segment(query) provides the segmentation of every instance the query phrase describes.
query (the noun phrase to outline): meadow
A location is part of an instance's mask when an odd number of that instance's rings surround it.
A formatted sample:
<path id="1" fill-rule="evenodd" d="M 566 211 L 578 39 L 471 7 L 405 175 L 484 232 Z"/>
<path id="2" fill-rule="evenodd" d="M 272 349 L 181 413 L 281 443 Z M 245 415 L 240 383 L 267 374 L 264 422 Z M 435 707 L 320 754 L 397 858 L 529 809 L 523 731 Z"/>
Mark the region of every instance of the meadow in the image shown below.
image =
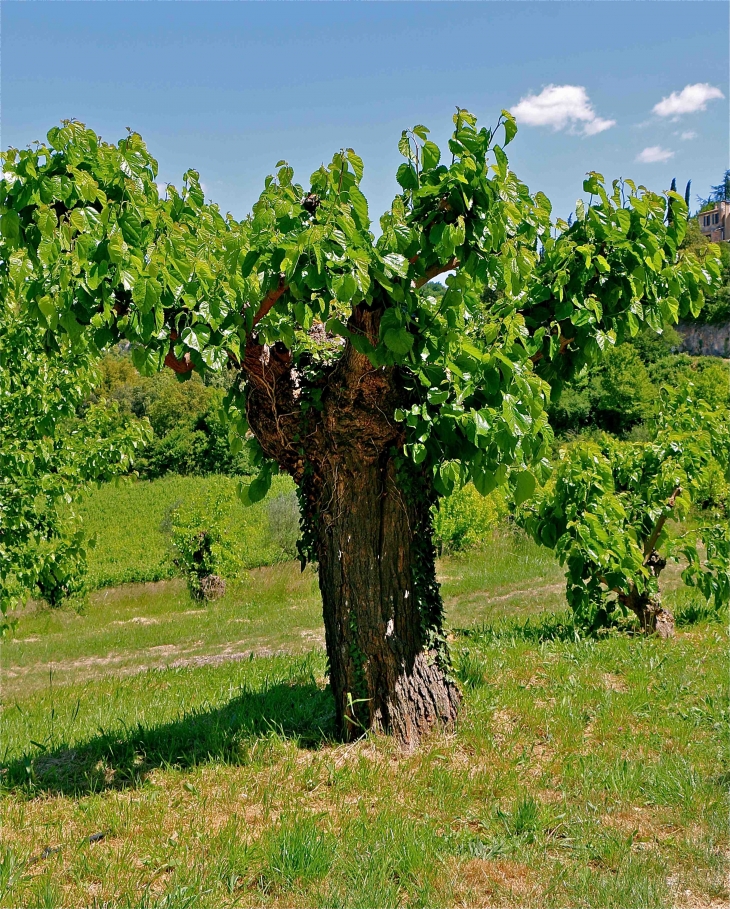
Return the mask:
<path id="1" fill-rule="evenodd" d="M 718 907 L 726 905 L 727 765 L 726 617 L 709 610 L 670 573 L 666 599 L 678 618 L 678 636 L 673 642 L 645 639 L 624 627 L 592 640 L 578 637 L 565 610 L 562 573 L 550 552 L 504 530 L 484 549 L 448 556 L 439 560 L 450 638 L 465 702 L 456 730 L 435 735 L 413 754 L 404 754 L 388 737 L 369 735 L 348 746 L 335 739 L 315 570 L 285 561 L 244 571 L 222 599 L 202 606 L 191 601 L 182 582 L 175 579 L 95 591 L 81 604 L 53 610 L 36 603 L 21 616 L 16 636 L 3 646 L 1 906 L 189 907 L 258 906 L 467 906 Z M 135 527 L 161 526 L 167 505 L 155 498 L 161 524 L 141 521 L 141 505 L 118 512 L 120 527 L 109 518 L 95 555 L 98 577 L 137 570 L 146 553 L 163 559 L 164 537 L 154 551 L 151 533 L 133 546 Z M 170 482 L 170 503 L 183 488 Z"/>
<path id="2" fill-rule="evenodd" d="M 274 477 L 271 492 L 265 501 L 245 508 L 238 498 L 236 491 L 240 481 L 234 477 L 215 475 L 204 477 L 170 474 L 155 480 L 120 479 L 113 483 L 91 488 L 81 500 L 78 509 L 86 534 L 97 541 L 90 553 L 87 583 L 92 590 L 126 583 L 158 581 L 176 576 L 172 559 L 169 522 L 172 511 L 193 501 L 208 503 L 218 499 L 225 501 L 228 515 L 226 531 L 236 543 L 236 553 L 243 569 L 290 560 L 293 554 L 282 549 L 281 541 L 272 535 L 268 516 L 273 500 L 295 501 L 293 481 L 287 476 Z"/>

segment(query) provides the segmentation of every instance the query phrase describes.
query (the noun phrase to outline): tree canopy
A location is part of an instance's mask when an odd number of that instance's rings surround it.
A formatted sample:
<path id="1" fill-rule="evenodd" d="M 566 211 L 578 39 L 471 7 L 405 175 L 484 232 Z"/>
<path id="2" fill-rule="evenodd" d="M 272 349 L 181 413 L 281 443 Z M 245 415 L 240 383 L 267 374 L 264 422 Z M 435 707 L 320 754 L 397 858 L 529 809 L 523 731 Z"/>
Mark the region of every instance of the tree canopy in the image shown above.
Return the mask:
<path id="1" fill-rule="evenodd" d="M 407 450 L 413 461 L 429 463 L 437 490 L 447 493 L 458 480 L 472 479 L 484 493 L 512 473 L 522 496 L 535 486 L 530 470 L 541 473 L 549 431 L 543 414 L 550 386 L 563 381 L 645 323 L 656 327 L 698 310 L 718 268 L 714 258 L 676 257 L 685 229 L 686 203 L 675 193 L 659 196 L 625 180 L 606 188 L 602 175 L 591 172 L 583 184 L 592 204 L 578 203 L 575 223 L 551 222 L 551 204 L 541 192 L 533 195 L 509 168 L 504 149 L 517 132 L 513 118 L 504 111 L 496 129 L 480 128 L 470 112 L 457 110 L 446 163 L 423 125 L 404 132 L 398 145 L 405 160 L 396 173 L 402 192 L 381 219 L 377 240 L 360 186 L 364 164 L 352 149 L 342 150 L 312 175 L 308 190 L 293 181 L 293 170 L 282 160 L 249 217 L 239 222 L 204 200 L 197 172 L 187 171 L 180 191 L 170 184 L 160 196 L 156 162 L 137 133 L 109 145 L 82 124 L 71 120 L 49 131 L 46 144 L 4 152 L 0 185 L 1 289 L 6 305 L 21 307 L 37 318 L 51 349 L 66 335 L 72 344 L 88 339 L 99 349 L 122 337 L 132 341 L 134 364 L 145 373 L 170 364 L 176 371 L 217 369 L 244 361 L 246 342 L 254 328 L 264 343 L 283 345 L 297 359 L 314 351 L 321 360 L 341 356 L 346 342 L 377 366 L 405 366 L 417 401 L 396 416 L 407 424 Z M 355 304 L 384 308 L 375 344 L 347 322 Z M 430 278 L 456 269 L 441 300 L 415 292 Z M 227 401 L 239 440 L 245 431 L 241 396 L 234 388 Z M 484 286 L 500 292 L 495 306 L 484 306 L 479 292 Z M 324 323 L 324 336 L 311 331 L 318 321 Z M 264 494 L 266 478 L 251 494 Z"/>

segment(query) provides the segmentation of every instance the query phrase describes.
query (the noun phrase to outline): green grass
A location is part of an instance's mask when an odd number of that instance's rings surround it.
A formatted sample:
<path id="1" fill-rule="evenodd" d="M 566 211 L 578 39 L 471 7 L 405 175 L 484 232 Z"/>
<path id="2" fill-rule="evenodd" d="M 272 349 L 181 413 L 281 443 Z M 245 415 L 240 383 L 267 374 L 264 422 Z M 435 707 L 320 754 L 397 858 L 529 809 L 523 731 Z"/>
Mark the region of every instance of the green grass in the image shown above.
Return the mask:
<path id="1" fill-rule="evenodd" d="M 297 653 L 323 645 L 324 635 L 316 572 L 310 567 L 302 574 L 297 563 L 289 562 L 248 571 L 239 581 L 229 582 L 226 597 L 205 605 L 191 600 L 183 582 L 177 579 L 148 584 L 134 584 L 93 592 L 81 606 L 56 609 L 38 606 L 21 616 L 17 634 L 4 647 L 4 692 L 6 696 L 46 687 L 51 671 L 56 684 L 98 677 L 110 672 L 120 674 L 175 664 L 199 664 L 204 661 L 238 658 L 251 652 L 261 655 L 282 651 Z M 443 558 L 439 565 L 449 622 L 458 628 L 511 613 L 527 616 L 548 605 L 561 609 L 565 604 L 560 570 L 547 552 L 521 537 L 497 536 L 488 550 Z M 534 585 L 535 595 L 513 593 L 508 580 L 517 570 L 521 574 L 520 589 Z"/>
<path id="2" fill-rule="evenodd" d="M 436 735 L 413 754 L 401 754 L 389 738 L 373 736 L 346 746 L 334 739 L 332 699 L 325 683 L 325 654 L 311 635 L 322 635 L 315 576 L 284 565 L 255 571 L 223 600 L 195 609 L 178 581 L 95 594 L 85 613 L 41 608 L 21 618 L 18 641 L 3 647 L 0 906 L 220 907 L 225 906 L 510 906 L 653 907 L 726 905 L 727 749 L 726 619 L 704 609 L 691 591 L 670 589 L 665 600 L 677 612 L 679 636 L 667 642 L 612 632 L 601 640 L 578 640 L 555 590 L 561 573 L 535 546 L 505 535 L 487 551 L 440 561 L 456 667 L 465 699 L 456 731 Z"/>
<path id="3" fill-rule="evenodd" d="M 227 529 L 236 544 L 236 551 L 242 565 L 248 568 L 280 562 L 291 558 L 272 535 L 267 514 L 273 498 L 293 495 L 294 487 L 290 478 L 283 476 L 274 477 L 271 492 L 265 501 L 247 508 L 235 497 L 239 479 L 222 476 L 201 477 L 169 475 L 154 481 L 137 481 L 125 480 L 91 489 L 80 505 L 79 510 L 87 535 L 96 538 L 96 548 L 90 551 L 88 581 L 91 589 L 115 586 L 123 583 L 156 581 L 172 577 L 177 573 L 171 559 L 169 516 L 174 509 L 194 497 L 225 496 L 231 499 L 230 518 Z"/>

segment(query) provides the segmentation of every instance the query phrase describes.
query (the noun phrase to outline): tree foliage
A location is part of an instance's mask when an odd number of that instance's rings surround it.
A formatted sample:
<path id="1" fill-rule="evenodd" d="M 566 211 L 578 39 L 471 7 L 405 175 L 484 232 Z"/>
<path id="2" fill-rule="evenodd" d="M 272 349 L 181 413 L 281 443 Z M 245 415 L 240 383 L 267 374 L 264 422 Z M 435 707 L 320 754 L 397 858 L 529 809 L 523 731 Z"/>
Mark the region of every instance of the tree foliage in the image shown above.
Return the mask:
<path id="1" fill-rule="evenodd" d="M 719 604 L 730 598 L 730 537 L 724 515 L 705 516 L 699 525 L 673 538 L 668 533 L 667 519 L 683 520 L 701 492 L 705 471 L 715 463 L 727 472 L 730 453 L 730 435 L 726 412 L 690 395 L 692 388 L 673 394 L 666 393 L 662 409 L 654 421 L 653 439 L 648 442 L 620 442 L 605 434 L 598 442 L 580 442 L 562 450 L 554 476 L 535 501 L 517 512 L 518 521 L 540 543 L 554 549 L 561 563 L 567 567 L 567 598 L 579 624 L 591 629 L 605 624 L 609 613 L 639 597 L 654 598 L 659 594 L 658 576 L 668 557 L 682 555 L 689 561 L 682 578 Z M 701 554 L 703 545 L 707 551 L 705 560 Z"/>
<path id="2" fill-rule="evenodd" d="M 718 274 L 716 258 L 676 257 L 685 229 L 686 203 L 674 192 L 664 198 L 624 180 L 607 189 L 600 174 L 591 173 L 583 185 L 593 204 L 578 204 L 575 223 L 551 222 L 548 198 L 530 192 L 509 168 L 504 148 L 516 133 L 513 118 L 503 112 L 500 131 L 478 127 L 473 114 L 458 110 L 447 163 L 423 126 L 404 132 L 399 147 L 405 159 L 396 176 L 403 190 L 381 220 L 381 235 L 375 240 L 361 184 L 363 161 L 349 148 L 313 173 L 308 190 L 293 182 L 293 170 L 282 161 L 249 216 L 239 223 L 204 201 L 196 171 L 187 171 L 182 189 L 169 186 L 161 199 L 156 181 L 157 165 L 136 133 L 110 146 L 81 124 L 70 120 L 49 132 L 46 145 L 5 152 L 0 190 L 0 228 L 3 246 L 0 285 L 4 298 L 39 320 L 48 347 L 89 342 L 100 349 L 123 336 L 132 342 L 133 363 L 144 373 L 159 369 L 166 361 L 176 369 L 219 370 L 244 360 L 246 342 L 255 327 L 260 341 L 286 346 L 296 359 L 312 355 L 312 325 L 323 321 L 329 343 L 322 355 L 337 358 L 347 346 L 367 355 L 374 366 L 400 366 L 415 403 L 395 414 L 407 427 L 406 453 L 415 463 L 426 463 L 440 494 L 469 479 L 485 494 L 509 476 L 519 498 L 528 495 L 545 472 L 550 432 L 544 412 L 550 385 L 564 382 L 644 323 L 656 328 L 700 309 L 703 292 Z M 354 305 L 364 304 L 383 309 L 375 345 L 347 323 Z M 232 389 L 226 400 L 234 445 L 240 445 L 246 427 L 241 393 Z M 433 275 L 459 267 L 441 299 L 416 292 Z M 486 286 L 500 294 L 486 311 L 480 295 Z M 257 493 L 266 488 L 266 470 Z"/>
<path id="3" fill-rule="evenodd" d="M 61 337 L 57 354 L 48 357 L 36 324 L 5 304 L 0 310 L 0 613 L 0 629 L 8 628 L 4 616 L 28 594 L 41 595 L 53 604 L 82 588 L 88 546 L 73 510 L 74 499 L 84 483 L 126 473 L 150 430 L 146 423 L 126 419 L 115 406 L 100 401 L 81 412 L 96 382 L 91 351 L 81 343 L 72 348 L 67 339 Z"/>

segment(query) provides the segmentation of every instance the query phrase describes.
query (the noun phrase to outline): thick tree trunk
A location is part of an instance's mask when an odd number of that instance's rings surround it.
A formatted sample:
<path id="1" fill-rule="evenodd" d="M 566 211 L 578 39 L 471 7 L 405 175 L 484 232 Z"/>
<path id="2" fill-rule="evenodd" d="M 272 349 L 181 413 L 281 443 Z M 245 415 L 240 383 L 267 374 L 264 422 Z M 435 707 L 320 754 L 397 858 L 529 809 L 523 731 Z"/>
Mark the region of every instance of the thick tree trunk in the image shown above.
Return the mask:
<path id="1" fill-rule="evenodd" d="M 442 624 L 442 604 L 436 580 L 428 498 L 415 485 L 403 480 L 406 468 L 386 452 L 379 462 L 360 464 L 357 449 L 336 464 L 322 486 L 316 542 L 331 681 L 339 724 L 346 738 L 357 738 L 366 728 L 391 732 L 407 747 L 415 747 L 422 736 L 438 724 L 449 725 L 455 720 L 461 695 L 451 678 Z"/>
<path id="2" fill-rule="evenodd" d="M 402 456 L 403 426 L 392 418 L 396 407 L 408 403 L 402 380 L 393 368 L 375 368 L 348 344 L 331 369 L 321 371 L 315 385 L 307 385 L 293 367 L 288 352 L 265 348 L 251 341 L 246 353 L 247 405 L 250 424 L 265 452 L 296 479 L 303 505 L 304 542 L 309 558 L 318 561 L 331 684 L 342 736 L 356 739 L 366 728 L 393 733 L 405 747 L 416 747 L 421 737 L 434 727 L 454 723 L 461 695 L 449 674 L 449 658 L 443 631 L 443 610 L 436 579 L 430 520 L 431 489 L 427 478 Z M 377 336 L 379 313 L 358 307 L 350 321 L 351 328 L 374 340 Z"/>

